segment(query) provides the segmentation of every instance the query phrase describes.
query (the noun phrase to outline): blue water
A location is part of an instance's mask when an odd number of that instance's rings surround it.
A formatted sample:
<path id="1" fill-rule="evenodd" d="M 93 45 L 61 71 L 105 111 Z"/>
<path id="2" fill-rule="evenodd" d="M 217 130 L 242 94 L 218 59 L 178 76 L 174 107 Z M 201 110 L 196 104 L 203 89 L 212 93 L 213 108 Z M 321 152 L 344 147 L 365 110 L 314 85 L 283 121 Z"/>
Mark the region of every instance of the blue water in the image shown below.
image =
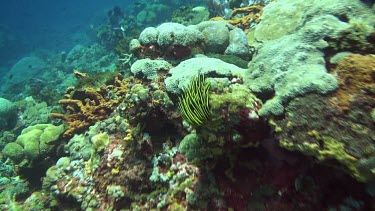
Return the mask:
<path id="1" fill-rule="evenodd" d="M 42 50 L 54 52 L 68 50 L 77 44 L 87 44 L 93 41 L 85 34 L 89 29 L 90 25 L 96 25 L 105 23 L 107 11 L 111 9 L 116 5 L 125 8 L 133 2 L 133 0 L 124 1 L 118 0 L 99 0 L 95 1 L 85 0 L 76 1 L 72 0 L 60 1 L 39 0 L 33 1 L 25 0 L 9 1 L 2 0 L 0 10 L 0 30 L 9 35 L 9 45 L 0 49 L 0 64 L 11 65 L 17 59 L 35 50 Z"/>

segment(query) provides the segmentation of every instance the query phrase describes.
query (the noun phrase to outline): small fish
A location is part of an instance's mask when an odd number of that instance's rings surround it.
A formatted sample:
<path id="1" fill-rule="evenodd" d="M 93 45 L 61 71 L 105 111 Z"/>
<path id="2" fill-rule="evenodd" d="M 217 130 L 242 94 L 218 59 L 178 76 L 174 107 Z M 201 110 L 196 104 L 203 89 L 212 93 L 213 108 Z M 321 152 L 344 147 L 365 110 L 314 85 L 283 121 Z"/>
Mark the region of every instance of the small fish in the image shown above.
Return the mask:
<path id="1" fill-rule="evenodd" d="M 207 9 L 203 6 L 199 6 L 195 7 L 191 10 L 194 12 L 202 12 L 206 10 Z"/>
<path id="2" fill-rule="evenodd" d="M 126 30 L 122 25 L 119 27 L 112 28 L 115 30 L 120 30 L 124 32 Z"/>

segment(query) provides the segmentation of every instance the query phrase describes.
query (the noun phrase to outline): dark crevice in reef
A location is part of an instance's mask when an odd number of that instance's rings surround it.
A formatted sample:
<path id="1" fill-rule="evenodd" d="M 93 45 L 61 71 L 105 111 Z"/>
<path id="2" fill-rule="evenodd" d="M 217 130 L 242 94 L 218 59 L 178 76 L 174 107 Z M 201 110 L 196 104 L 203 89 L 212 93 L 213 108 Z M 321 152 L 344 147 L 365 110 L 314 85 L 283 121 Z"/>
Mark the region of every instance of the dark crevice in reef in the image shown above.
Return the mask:
<path id="1" fill-rule="evenodd" d="M 217 164 L 211 172 L 215 178 L 214 182 L 219 189 L 225 195 L 213 197 L 208 206 L 213 209 L 218 209 L 218 201 L 235 210 L 247 210 L 256 207 L 263 210 L 303 210 L 305 205 L 309 204 L 309 209 L 324 210 L 331 208 L 337 208 L 344 206 L 355 209 L 354 205 L 350 204 L 350 200 L 361 202 L 363 210 L 371 210 L 372 198 L 365 190 L 364 184 L 358 182 L 344 173 L 339 171 L 332 171 L 332 168 L 326 165 L 318 164 L 313 160 L 299 153 L 291 152 L 281 148 L 269 150 L 269 146 L 261 146 L 256 148 L 245 148 L 239 149 L 237 154 L 230 159 L 224 158 L 218 161 Z"/>

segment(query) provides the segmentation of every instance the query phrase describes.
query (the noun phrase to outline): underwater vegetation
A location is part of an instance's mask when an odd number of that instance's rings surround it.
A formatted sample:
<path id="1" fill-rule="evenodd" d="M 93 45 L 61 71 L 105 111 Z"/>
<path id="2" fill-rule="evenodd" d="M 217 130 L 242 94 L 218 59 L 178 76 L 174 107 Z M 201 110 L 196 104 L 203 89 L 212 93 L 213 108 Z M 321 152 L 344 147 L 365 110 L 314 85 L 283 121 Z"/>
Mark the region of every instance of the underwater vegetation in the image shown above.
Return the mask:
<path id="1" fill-rule="evenodd" d="M 106 19 L 99 24 L 90 26 L 88 32 L 95 43 L 88 45 L 80 44 L 65 52 L 35 53 L 18 60 L 2 78 L 0 105 L 0 210 L 261 210 L 375 210 L 375 15 L 373 2 L 356 0 L 335 0 L 329 1 L 307 0 L 248 1 L 240 0 L 176 1 L 170 0 L 150 1 L 140 0 L 127 7 L 112 6 L 105 15 Z"/>
<path id="2" fill-rule="evenodd" d="M 204 77 L 204 75 L 198 75 L 193 77 L 190 82 L 188 86 L 183 90 L 183 94 L 179 98 L 179 102 L 178 107 L 182 117 L 187 122 L 192 125 L 198 126 L 202 124 L 209 118 L 211 110 L 209 99 L 209 92 L 210 84 Z"/>

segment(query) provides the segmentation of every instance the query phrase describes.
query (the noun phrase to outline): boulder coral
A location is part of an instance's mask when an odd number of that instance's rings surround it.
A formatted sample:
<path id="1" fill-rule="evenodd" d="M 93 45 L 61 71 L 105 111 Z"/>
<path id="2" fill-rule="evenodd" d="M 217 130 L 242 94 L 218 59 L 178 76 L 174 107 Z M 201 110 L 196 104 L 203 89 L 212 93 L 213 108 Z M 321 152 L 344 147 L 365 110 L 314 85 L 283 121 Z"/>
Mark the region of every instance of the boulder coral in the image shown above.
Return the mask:
<path id="1" fill-rule="evenodd" d="M 338 21 L 344 24 L 349 27 L 348 22 L 355 20 L 361 20 L 366 25 L 370 26 L 374 24 L 373 13 L 369 7 L 368 7 L 360 1 L 342 0 L 332 0 L 329 4 L 325 1 L 311 0 L 300 1 L 288 0 L 278 0 L 266 6 L 263 11 L 260 24 L 256 26 L 255 33 L 256 39 L 263 42 L 265 41 L 277 39 L 295 33 L 309 21 L 326 15 L 335 17 L 340 20 L 331 22 L 331 25 L 336 24 Z M 316 25 L 317 29 L 323 26 Z"/>
<path id="2" fill-rule="evenodd" d="M 159 26 L 155 28 L 153 27 L 149 27 L 143 30 L 139 36 L 139 40 L 142 45 L 155 44 L 161 47 L 167 47 L 173 45 L 189 46 L 202 41 L 203 37 L 198 30 L 191 27 L 187 27 L 177 23 L 164 23 Z"/>
<path id="3" fill-rule="evenodd" d="M 139 58 L 154 58 L 162 57 L 169 60 L 181 60 L 202 52 L 209 53 L 215 53 L 235 55 L 245 58 L 249 56 L 249 51 L 247 46 L 247 42 L 245 38 L 245 33 L 241 30 L 237 30 L 231 33 L 236 27 L 223 21 L 205 21 L 195 25 L 184 26 L 177 23 L 164 23 L 157 27 L 149 27 L 143 30 L 138 39 L 131 40 L 130 51 Z"/>
<path id="4" fill-rule="evenodd" d="M 3 150 L 2 154 L 11 159 L 14 163 L 18 164 L 22 162 L 21 166 L 25 166 L 32 165 L 33 161 L 37 160 L 41 158 L 47 157 L 51 150 L 56 146 L 60 136 L 64 131 L 64 125 L 56 126 L 49 124 L 38 124 L 33 126 L 30 126 L 21 131 L 21 135 L 18 136 L 16 142 L 8 143 Z"/>

